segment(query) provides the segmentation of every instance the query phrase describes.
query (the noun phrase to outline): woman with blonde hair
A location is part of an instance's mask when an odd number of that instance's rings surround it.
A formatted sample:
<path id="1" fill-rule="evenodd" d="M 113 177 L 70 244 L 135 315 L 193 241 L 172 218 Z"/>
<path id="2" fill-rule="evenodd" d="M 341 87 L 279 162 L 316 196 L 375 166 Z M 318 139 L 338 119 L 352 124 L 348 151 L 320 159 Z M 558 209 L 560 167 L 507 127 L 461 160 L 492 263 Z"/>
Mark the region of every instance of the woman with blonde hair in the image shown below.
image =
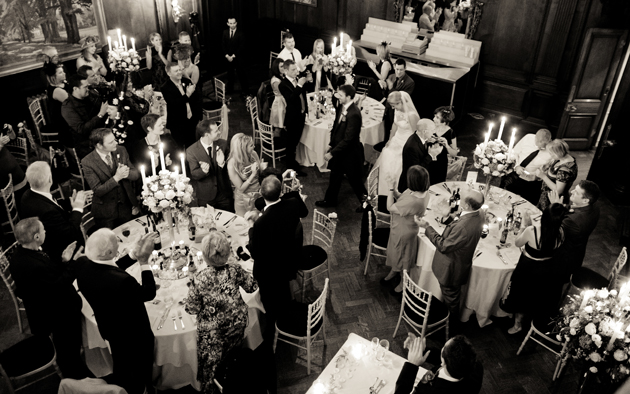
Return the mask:
<path id="1" fill-rule="evenodd" d="M 80 56 L 77 59 L 76 64 L 77 70 L 82 66 L 87 65 L 91 67 L 97 75 L 106 76 L 107 74 L 107 70 L 105 66 L 101 57 L 96 54 L 97 49 L 96 47 L 99 42 L 98 38 L 94 36 L 87 36 L 82 43 Z"/>
<path id="2" fill-rule="evenodd" d="M 307 62 L 306 69 L 313 75 L 314 87 L 314 91 L 316 92 L 325 87 L 328 86 L 327 79 L 328 79 L 327 72 L 329 71 L 328 62 L 328 56 L 324 52 L 325 45 L 323 39 L 316 39 L 313 45 L 313 52 L 306 58 Z"/>
<path id="3" fill-rule="evenodd" d="M 246 292 L 251 293 L 257 290 L 258 286 L 252 275 L 247 273 L 241 266 L 233 262 L 228 261 L 231 253 L 230 242 L 223 233 L 213 230 L 203 239 L 201 246 L 202 257 L 207 266 L 196 274 L 191 281 L 185 308 L 186 312 L 193 315 L 197 315 L 197 355 L 198 361 L 197 378 L 201 384 L 203 393 L 215 393 L 214 378 L 215 370 L 220 363 L 231 350 L 241 345 L 248 322 L 248 308 L 241 295 L 239 288 L 242 287 Z"/>
<path id="4" fill-rule="evenodd" d="M 230 146 L 230 152 L 227 163 L 228 167 L 228 173 L 234 192 L 234 205 L 236 214 L 242 217 L 249 211 L 253 209 L 255 201 L 260 195 L 260 184 L 258 179 L 260 168 L 260 160 L 254 149 L 254 143 L 252 137 L 243 133 L 239 133 L 233 136 Z"/>
<path id="5" fill-rule="evenodd" d="M 563 139 L 556 139 L 547 144 L 546 149 L 551 156 L 551 160 L 536 171 L 535 175 L 543 181 L 541 195 L 537 206 L 542 212 L 551 204 L 548 195 L 549 191 L 555 191 L 559 197 L 563 197 L 563 203 L 569 203 L 569 191 L 578 174 L 578 168 L 575 158 L 569 154 L 569 146 Z"/>
<path id="6" fill-rule="evenodd" d="M 391 59 L 389 48 L 389 43 L 383 40 L 376 48 L 376 52 L 379 58 L 379 62 L 380 63 L 376 64 L 372 61 L 368 61 L 368 65 L 375 75 L 378 83 L 383 88 L 387 86 L 386 83 L 388 77 L 394 72 L 394 68 Z"/>
<path id="7" fill-rule="evenodd" d="M 147 68 L 151 70 L 152 78 L 152 83 L 155 91 L 160 91 L 162 86 L 169 77 L 167 75 L 165 66 L 168 62 L 166 57 L 170 49 L 170 45 L 164 45 L 161 37 L 159 33 L 155 32 L 149 35 L 149 45 L 147 46 L 146 59 Z"/>

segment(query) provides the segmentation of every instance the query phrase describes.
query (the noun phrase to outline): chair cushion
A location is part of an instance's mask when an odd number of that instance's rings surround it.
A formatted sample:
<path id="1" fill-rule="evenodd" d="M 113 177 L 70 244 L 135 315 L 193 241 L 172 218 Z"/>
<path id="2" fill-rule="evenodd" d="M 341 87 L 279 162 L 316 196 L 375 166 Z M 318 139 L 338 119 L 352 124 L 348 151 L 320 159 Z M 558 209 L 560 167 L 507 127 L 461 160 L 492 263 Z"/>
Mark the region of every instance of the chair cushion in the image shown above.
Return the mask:
<path id="1" fill-rule="evenodd" d="M 54 356 L 54 347 L 49 337 L 45 336 L 33 336 L 21 341 L 7 349 L 0 354 L 0 363 L 9 377 L 15 377 L 23 375 L 42 367 L 50 362 Z"/>
<path id="2" fill-rule="evenodd" d="M 379 195 L 378 197 L 378 201 L 377 206 L 379 213 L 389 214 L 389 212 L 387 208 L 387 196 Z"/>
<path id="3" fill-rule="evenodd" d="M 447 317 L 448 313 L 448 309 L 445 304 L 438 299 L 434 296 L 432 296 L 430 309 L 429 310 L 428 325 L 436 323 Z M 418 325 L 422 326 L 423 322 L 423 317 L 416 313 L 415 310 L 406 303 L 405 304 L 404 311 L 407 316 Z M 413 294 L 409 294 L 414 301 L 417 305 L 423 305 Z"/>
<path id="4" fill-rule="evenodd" d="M 376 245 L 385 248 L 387 247 L 390 232 L 390 228 L 375 228 L 372 233 L 372 242 Z"/>
<path id="5" fill-rule="evenodd" d="M 280 313 L 276 323 L 277 328 L 281 331 L 296 336 L 301 336 L 303 337 L 307 335 L 307 330 L 308 304 L 293 301 L 286 309 Z M 310 335 L 314 335 L 320 328 L 323 322 L 322 318 L 313 328 Z"/>
<path id="6" fill-rule="evenodd" d="M 299 264 L 299 270 L 304 270 L 306 271 L 311 270 L 320 265 L 324 263 L 327 259 L 327 254 L 325 250 L 319 246 L 315 245 L 306 245 L 302 247 L 302 251 L 301 260 Z"/>
<path id="7" fill-rule="evenodd" d="M 600 289 L 608 286 L 608 280 L 599 274 L 589 269 L 581 267 L 571 278 L 571 283 L 576 287 L 580 289 Z"/>

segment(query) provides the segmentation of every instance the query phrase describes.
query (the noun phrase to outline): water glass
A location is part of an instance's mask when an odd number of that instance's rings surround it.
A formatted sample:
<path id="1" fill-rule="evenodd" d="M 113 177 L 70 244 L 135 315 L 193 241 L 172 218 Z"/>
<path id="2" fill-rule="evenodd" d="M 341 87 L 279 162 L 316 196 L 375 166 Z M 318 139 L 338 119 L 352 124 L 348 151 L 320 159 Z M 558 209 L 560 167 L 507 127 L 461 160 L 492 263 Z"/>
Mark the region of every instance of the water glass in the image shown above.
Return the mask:
<path id="1" fill-rule="evenodd" d="M 379 345 L 379 338 L 375 337 L 371 340 L 371 351 L 375 354 L 378 349 Z"/>
<path id="2" fill-rule="evenodd" d="M 382 363 L 384 359 L 386 354 L 389 349 L 389 342 L 386 340 L 381 340 L 376 355 L 376 360 Z"/>

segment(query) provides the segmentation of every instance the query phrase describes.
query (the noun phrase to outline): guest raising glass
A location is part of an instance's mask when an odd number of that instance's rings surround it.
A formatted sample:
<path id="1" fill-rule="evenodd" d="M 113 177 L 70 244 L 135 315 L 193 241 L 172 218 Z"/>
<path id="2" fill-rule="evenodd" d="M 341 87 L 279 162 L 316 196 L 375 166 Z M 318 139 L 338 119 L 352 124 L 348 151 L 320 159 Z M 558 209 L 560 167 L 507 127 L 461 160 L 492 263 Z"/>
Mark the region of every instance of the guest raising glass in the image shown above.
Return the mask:
<path id="1" fill-rule="evenodd" d="M 314 83 L 314 87 L 308 90 L 317 92 L 322 88 L 329 86 L 327 74 L 329 70 L 328 63 L 328 58 L 324 52 L 325 45 L 323 39 L 316 39 L 313 45 L 313 51 L 306 59 L 306 70 L 312 74 Z"/>
<path id="2" fill-rule="evenodd" d="M 234 192 L 234 206 L 236 214 L 243 217 L 245 213 L 253 209 L 255 201 L 260 195 L 260 185 L 258 179 L 260 168 L 260 161 L 254 149 L 254 143 L 252 137 L 241 133 L 239 133 L 233 136 L 230 146 L 230 152 L 227 163 L 228 165 L 228 173 Z"/>
<path id="3" fill-rule="evenodd" d="M 555 139 L 546 146 L 552 160 L 536 171 L 536 176 L 543 181 L 541 195 L 537 207 L 543 211 L 550 203 L 548 192 L 553 191 L 557 193 L 559 197 L 562 197 L 564 202 L 569 201 L 569 192 L 573 183 L 577 177 L 578 171 L 577 164 L 574 157 L 569 154 L 569 146 L 563 139 Z"/>
<path id="4" fill-rule="evenodd" d="M 215 393 L 215 387 L 213 381 L 216 368 L 229 351 L 241 345 L 248 322 L 248 313 L 247 306 L 243 300 L 239 288 L 240 286 L 248 293 L 254 292 L 258 286 L 252 275 L 248 274 L 240 265 L 228 261 L 230 254 L 230 244 L 226 236 L 215 230 L 209 233 L 202 241 L 201 249 L 203 258 L 208 267 L 198 272 L 192 279 L 185 308 L 186 312 L 197 316 L 197 351 L 198 363 L 197 378 L 200 382 L 204 393 Z"/>

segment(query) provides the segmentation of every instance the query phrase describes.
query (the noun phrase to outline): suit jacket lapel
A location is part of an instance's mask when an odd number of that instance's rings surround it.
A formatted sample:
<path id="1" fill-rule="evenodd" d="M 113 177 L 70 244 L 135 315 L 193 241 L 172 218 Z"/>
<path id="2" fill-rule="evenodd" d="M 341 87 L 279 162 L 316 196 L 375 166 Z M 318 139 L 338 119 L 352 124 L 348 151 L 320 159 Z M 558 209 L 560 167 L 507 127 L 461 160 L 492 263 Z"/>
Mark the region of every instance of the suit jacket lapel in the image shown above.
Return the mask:
<path id="1" fill-rule="evenodd" d="M 96 165 L 107 177 L 111 176 L 111 168 L 102 160 L 100 156 L 96 150 L 93 150 L 91 154 L 91 160 L 96 163 Z"/>

